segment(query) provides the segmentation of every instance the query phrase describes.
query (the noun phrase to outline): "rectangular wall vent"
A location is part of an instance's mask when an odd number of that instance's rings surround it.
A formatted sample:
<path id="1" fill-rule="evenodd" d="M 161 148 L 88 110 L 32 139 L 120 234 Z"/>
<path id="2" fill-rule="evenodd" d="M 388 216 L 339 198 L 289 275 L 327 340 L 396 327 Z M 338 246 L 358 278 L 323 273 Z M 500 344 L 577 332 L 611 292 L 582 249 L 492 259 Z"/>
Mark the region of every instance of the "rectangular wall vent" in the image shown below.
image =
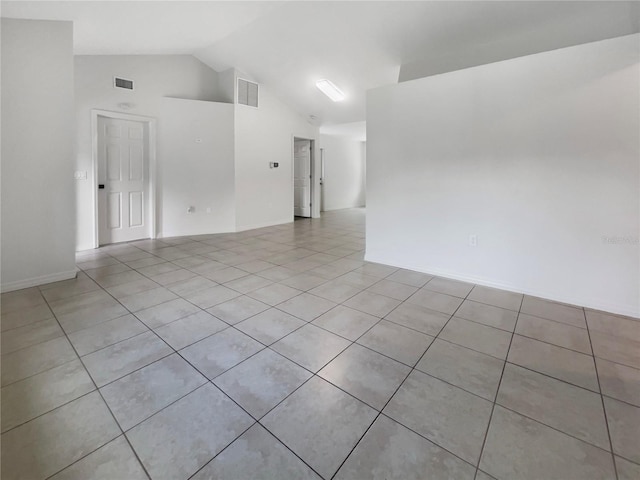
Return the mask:
<path id="1" fill-rule="evenodd" d="M 131 80 L 126 79 L 117 77 L 114 77 L 114 87 L 129 90 L 134 90 L 134 82 Z"/>
<path id="2" fill-rule="evenodd" d="M 253 82 L 238 78 L 238 104 L 246 105 L 257 108 L 258 106 L 258 84 Z"/>

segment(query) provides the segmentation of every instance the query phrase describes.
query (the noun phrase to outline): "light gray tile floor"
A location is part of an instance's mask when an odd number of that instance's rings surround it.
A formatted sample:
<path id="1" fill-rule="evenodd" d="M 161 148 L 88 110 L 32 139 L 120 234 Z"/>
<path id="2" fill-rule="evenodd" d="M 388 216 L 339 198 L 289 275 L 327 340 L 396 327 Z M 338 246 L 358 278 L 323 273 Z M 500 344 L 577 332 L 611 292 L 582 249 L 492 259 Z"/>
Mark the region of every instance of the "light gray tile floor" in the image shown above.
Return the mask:
<path id="1" fill-rule="evenodd" d="M 2 479 L 238 479 L 243 478 L 312 479 L 597 479 L 636 480 L 640 475 L 640 320 L 364 261 L 364 209 L 325 212 L 322 218 L 238 233 L 138 241 L 77 253 L 78 279 L 2 294 Z"/>

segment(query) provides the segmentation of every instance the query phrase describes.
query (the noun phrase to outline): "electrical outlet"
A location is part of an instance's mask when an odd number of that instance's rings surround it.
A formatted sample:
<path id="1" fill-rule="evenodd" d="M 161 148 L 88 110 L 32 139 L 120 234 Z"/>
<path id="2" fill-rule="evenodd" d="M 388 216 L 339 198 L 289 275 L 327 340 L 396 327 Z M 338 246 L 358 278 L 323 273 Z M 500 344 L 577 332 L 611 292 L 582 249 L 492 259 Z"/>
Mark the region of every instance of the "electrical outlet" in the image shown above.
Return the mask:
<path id="1" fill-rule="evenodd" d="M 187 213 L 194 213 L 195 211 L 195 207 L 193 206 L 189 206 L 187 210 Z"/>
<path id="2" fill-rule="evenodd" d="M 206 209 L 206 213 L 209 214 L 213 211 L 212 210 L 211 207 L 207 207 Z"/>
<path id="3" fill-rule="evenodd" d="M 477 235 L 475 234 L 473 234 L 469 236 L 469 246 L 474 247 L 478 246 L 477 245 Z"/>

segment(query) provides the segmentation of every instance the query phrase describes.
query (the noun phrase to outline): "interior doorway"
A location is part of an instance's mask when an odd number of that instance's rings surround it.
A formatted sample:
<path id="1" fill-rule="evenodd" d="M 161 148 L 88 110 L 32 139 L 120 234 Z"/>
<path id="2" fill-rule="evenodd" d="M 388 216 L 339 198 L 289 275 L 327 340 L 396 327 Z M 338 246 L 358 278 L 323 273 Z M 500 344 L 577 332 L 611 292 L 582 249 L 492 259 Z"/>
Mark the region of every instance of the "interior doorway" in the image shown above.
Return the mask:
<path id="1" fill-rule="evenodd" d="M 314 140 L 294 137 L 293 168 L 294 212 L 294 216 L 310 218 L 312 216 L 313 188 L 313 164 Z"/>
<path id="2" fill-rule="evenodd" d="M 155 237 L 154 175 L 155 171 L 155 120 L 150 118 L 112 112 L 94 111 L 94 134 L 95 234 L 95 246 Z"/>

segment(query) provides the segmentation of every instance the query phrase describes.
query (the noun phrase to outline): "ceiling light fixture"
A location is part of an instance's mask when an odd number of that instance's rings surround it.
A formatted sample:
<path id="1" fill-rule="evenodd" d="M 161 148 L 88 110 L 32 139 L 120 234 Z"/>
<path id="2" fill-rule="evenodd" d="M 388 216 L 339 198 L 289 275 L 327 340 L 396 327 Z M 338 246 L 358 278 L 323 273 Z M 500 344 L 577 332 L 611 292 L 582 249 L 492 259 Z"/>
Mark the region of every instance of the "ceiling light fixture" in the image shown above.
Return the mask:
<path id="1" fill-rule="evenodd" d="M 345 94 L 335 85 L 330 81 L 326 79 L 321 79 L 316 82 L 316 87 L 320 90 L 328 97 L 334 102 L 338 102 L 344 100 Z"/>

